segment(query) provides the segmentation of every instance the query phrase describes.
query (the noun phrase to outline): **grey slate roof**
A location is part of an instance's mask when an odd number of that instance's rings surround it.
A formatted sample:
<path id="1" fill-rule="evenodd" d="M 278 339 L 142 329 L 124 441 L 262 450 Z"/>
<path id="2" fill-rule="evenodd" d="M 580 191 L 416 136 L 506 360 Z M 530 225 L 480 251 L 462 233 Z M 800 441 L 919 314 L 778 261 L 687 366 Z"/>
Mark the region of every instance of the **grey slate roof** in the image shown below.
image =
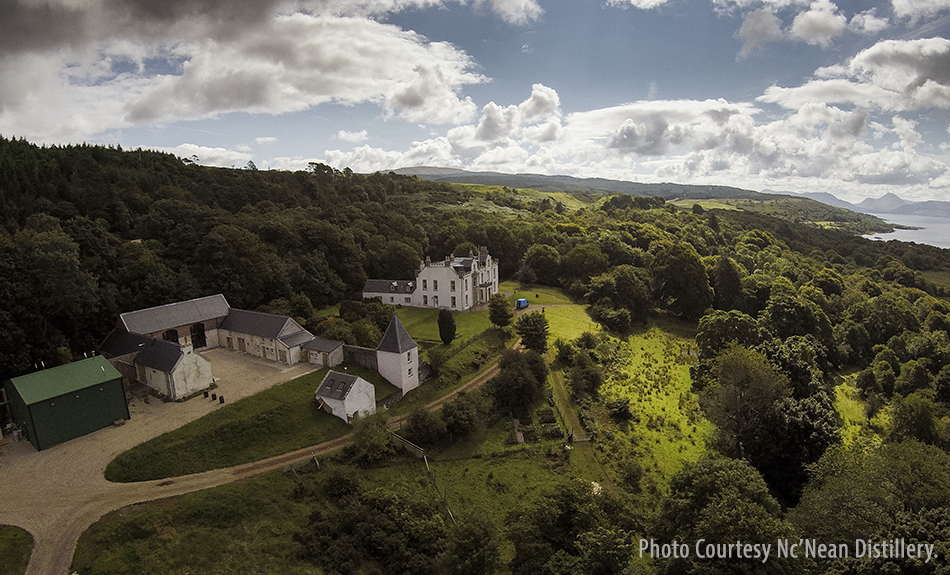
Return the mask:
<path id="1" fill-rule="evenodd" d="M 235 332 L 272 339 L 277 339 L 287 322 L 291 321 L 289 317 L 232 308 L 219 328 Z"/>
<path id="2" fill-rule="evenodd" d="M 410 280 L 396 280 L 374 279 L 369 279 L 365 282 L 362 293 L 382 293 L 403 294 L 412 294 L 415 290 L 417 286 L 417 282 Z"/>
<path id="3" fill-rule="evenodd" d="M 124 313 L 119 316 L 119 327 L 133 333 L 154 333 L 177 327 L 217 318 L 222 318 L 228 315 L 230 307 L 222 294 L 215 295 Z"/>
<path id="4" fill-rule="evenodd" d="M 166 373 L 172 372 L 184 353 L 178 344 L 171 342 L 154 338 L 149 338 L 151 341 L 144 346 L 142 350 L 135 359 L 134 362 Z"/>
<path id="5" fill-rule="evenodd" d="M 316 392 L 316 397 L 324 397 L 337 400 L 344 399 L 359 377 L 354 375 L 342 373 L 330 370 L 325 376 Z"/>
<path id="6" fill-rule="evenodd" d="M 391 320 L 384 335 L 376 349 L 378 351 L 394 353 L 403 353 L 415 348 L 417 348 L 417 344 L 410 336 L 397 316 L 393 315 Z"/>
<path id="7" fill-rule="evenodd" d="M 176 343 L 138 334 L 131 333 L 116 329 L 110 333 L 99 349 L 99 353 L 108 358 L 138 353 L 133 362 L 168 373 L 174 370 L 183 353 L 180 346 Z"/>
<path id="8" fill-rule="evenodd" d="M 344 345 L 342 341 L 330 340 L 318 337 L 314 337 L 313 339 L 302 345 L 303 349 L 329 353 Z"/>
<path id="9" fill-rule="evenodd" d="M 280 337 L 279 341 L 290 348 L 300 346 L 314 339 L 314 335 L 305 329 L 300 331 Z"/>
<path id="10" fill-rule="evenodd" d="M 110 333 L 99 347 L 99 353 L 109 358 L 112 358 L 138 352 L 142 350 L 146 343 L 156 338 L 151 337 L 128 332 L 117 328 Z"/>

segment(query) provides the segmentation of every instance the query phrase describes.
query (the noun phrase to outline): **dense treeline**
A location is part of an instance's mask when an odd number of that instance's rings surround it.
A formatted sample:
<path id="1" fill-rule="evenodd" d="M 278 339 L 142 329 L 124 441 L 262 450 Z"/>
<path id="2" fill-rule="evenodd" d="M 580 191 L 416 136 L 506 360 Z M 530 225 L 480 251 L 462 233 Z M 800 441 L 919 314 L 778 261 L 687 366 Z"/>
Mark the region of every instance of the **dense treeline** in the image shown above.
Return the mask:
<path id="1" fill-rule="evenodd" d="M 28 371 L 35 363 L 58 364 L 96 348 L 121 312 L 221 292 L 233 306 L 253 309 L 307 298 L 297 309 L 333 305 L 359 291 L 366 277 L 409 278 L 426 255 L 436 259 L 484 244 L 501 263 L 501 276 L 567 287 L 576 296 L 590 295 L 594 317 L 621 331 L 658 306 L 682 317 L 698 318 L 715 293 L 704 288 L 702 258 L 730 251 L 750 229 L 759 229 L 797 254 L 821 265 L 875 265 L 884 254 L 895 259 L 889 271 L 902 284 L 937 293 L 917 272 L 942 266 L 942 250 L 909 244 L 867 242 L 842 233 L 828 232 L 754 214 L 717 212 L 719 216 L 677 212 L 657 198 L 615 196 L 601 206 L 568 213 L 559 202 L 523 200 L 499 212 L 497 200 L 458 187 L 392 174 L 359 175 L 315 164 L 302 173 L 206 168 L 164 153 L 97 146 L 38 147 L 26 141 L 0 138 L 0 299 L 0 362 L 3 378 Z M 733 259 L 748 272 L 755 270 L 754 252 L 764 240 L 752 240 Z M 787 274 L 793 282 L 804 272 L 793 260 L 781 260 L 787 268 L 768 270 L 773 276 Z M 767 281 L 757 269 L 745 283 Z"/>

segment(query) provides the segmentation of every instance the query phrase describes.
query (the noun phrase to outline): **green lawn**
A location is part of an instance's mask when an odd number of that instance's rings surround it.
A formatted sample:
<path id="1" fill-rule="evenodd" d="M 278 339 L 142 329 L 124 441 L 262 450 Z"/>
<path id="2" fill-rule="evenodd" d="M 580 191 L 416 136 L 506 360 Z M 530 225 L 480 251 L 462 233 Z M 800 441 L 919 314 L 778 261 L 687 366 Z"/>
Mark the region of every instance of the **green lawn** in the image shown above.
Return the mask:
<path id="1" fill-rule="evenodd" d="M 6 525 L 0 525 L 0 575 L 21 575 L 25 573 L 31 556 L 33 544 L 33 537 L 26 531 L 18 527 Z"/>
<path id="2" fill-rule="evenodd" d="M 586 332 L 596 332 L 601 331 L 600 324 L 592 320 L 587 313 L 585 306 L 577 305 L 554 307 L 545 308 L 544 313 L 549 323 L 549 334 L 551 342 L 559 338 L 565 340 L 575 339 Z"/>
<path id="3" fill-rule="evenodd" d="M 605 400 L 629 398 L 631 411 L 639 418 L 639 423 L 619 424 L 611 421 L 607 413 L 595 414 L 598 422 L 598 448 L 603 452 L 603 459 L 615 465 L 625 461 L 635 461 L 642 467 L 646 480 L 644 488 L 665 492 L 670 477 L 682 468 L 684 462 L 698 460 L 703 454 L 714 430 L 713 425 L 704 418 L 692 389 L 687 358 L 681 355 L 681 350 L 689 346 L 695 348 L 694 341 L 677 337 L 654 327 L 642 334 L 630 336 L 627 343 L 631 352 L 625 368 L 619 373 L 610 373 L 600 391 Z"/>
<path id="4" fill-rule="evenodd" d="M 351 428 L 340 419 L 317 408 L 313 401 L 313 395 L 327 370 L 323 369 L 303 376 L 227 405 L 174 431 L 162 435 L 121 454 L 106 467 L 105 475 L 110 481 L 129 482 L 173 477 L 251 462 L 323 442 L 348 433 Z M 349 366 L 348 371 L 362 377 L 374 385 L 378 400 L 398 390 L 374 371 Z"/>
<path id="5" fill-rule="evenodd" d="M 412 338 L 419 342 L 439 343 L 441 341 L 438 328 L 438 309 L 404 307 L 396 310 L 397 315 Z M 464 342 L 492 327 L 487 310 L 476 312 L 452 312 L 456 325 L 457 342 Z"/>
<path id="6" fill-rule="evenodd" d="M 508 294 L 513 294 L 508 297 L 509 303 L 514 307 L 516 299 L 523 298 L 528 300 L 530 311 L 533 306 L 558 305 L 569 305 L 574 303 L 567 294 L 558 288 L 554 287 L 529 284 L 524 284 L 514 281 L 506 281 L 499 284 L 499 291 Z"/>

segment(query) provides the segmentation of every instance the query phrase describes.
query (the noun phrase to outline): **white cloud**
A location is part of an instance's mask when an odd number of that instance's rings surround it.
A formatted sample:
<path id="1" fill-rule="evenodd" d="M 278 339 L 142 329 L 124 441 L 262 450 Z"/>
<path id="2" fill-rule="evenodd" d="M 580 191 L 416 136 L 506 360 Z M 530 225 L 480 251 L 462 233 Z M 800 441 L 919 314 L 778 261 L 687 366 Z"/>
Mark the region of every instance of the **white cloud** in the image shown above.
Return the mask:
<path id="1" fill-rule="evenodd" d="M 798 14 L 794 19 L 790 32 L 791 36 L 801 39 L 810 44 L 827 47 L 835 37 L 840 36 L 847 27 L 847 18 L 838 12 L 838 7 L 829 0 L 816 0 L 811 3 L 809 10 Z"/>
<path id="2" fill-rule="evenodd" d="M 847 66 L 819 69 L 819 78 L 794 88 L 771 87 L 758 100 L 782 105 L 787 108 L 797 109 L 807 102 L 850 103 L 859 106 L 884 110 L 910 110 L 931 108 L 950 109 L 950 39 L 932 38 L 923 40 L 903 41 L 894 40 L 882 41 L 856 55 Z"/>
<path id="3" fill-rule="evenodd" d="M 670 0 L 608 0 L 608 3 L 614 5 L 631 5 L 636 8 L 641 9 L 652 9 L 667 3 Z"/>
<path id="4" fill-rule="evenodd" d="M 939 13 L 950 9 L 950 3 L 946 0 L 892 0 L 892 4 L 895 15 L 899 18 L 909 18 L 911 22 L 915 22 L 922 18 L 934 16 Z"/>
<path id="5" fill-rule="evenodd" d="M 350 132 L 345 130 L 341 130 L 337 133 L 336 138 L 343 141 L 355 143 L 361 142 L 367 140 L 369 136 L 367 130 L 362 130 L 358 132 Z"/>
<path id="6" fill-rule="evenodd" d="M 869 35 L 874 35 L 878 34 L 891 25 L 887 18 L 878 17 L 876 8 L 873 8 L 854 15 L 849 23 L 849 29 L 857 33 Z"/>
<path id="7" fill-rule="evenodd" d="M 457 91 L 462 85 L 484 81 L 481 76 L 467 70 L 473 63 L 466 54 L 445 43 L 430 43 L 417 34 L 365 19 L 320 17 L 296 14 L 278 18 L 233 42 L 209 42 L 187 62 L 181 75 L 167 75 L 159 78 L 150 92 L 127 106 L 129 119 L 136 122 L 207 117 L 227 112 L 282 113 L 300 110 L 330 101 L 353 102 L 380 100 L 389 113 L 414 121 L 445 123 L 467 119 L 474 110 L 471 101 L 458 99 Z"/>
<path id="8" fill-rule="evenodd" d="M 523 25 L 535 21 L 543 14 L 543 10 L 539 5 L 536 0 L 476 0 L 475 6 L 487 6 L 493 12 L 507 22 L 511 24 Z"/>
<path id="9" fill-rule="evenodd" d="M 205 147 L 189 143 L 185 143 L 175 147 L 156 148 L 160 151 L 171 153 L 181 158 L 188 159 L 197 158 L 196 163 L 207 166 L 228 167 L 234 166 L 239 167 L 243 167 L 251 158 L 250 154 L 218 147 Z"/>
<path id="10" fill-rule="evenodd" d="M 255 138 L 255 142 L 260 145 L 273 143 L 277 142 L 277 137 L 266 136 L 268 137 L 261 137 Z"/>
<path id="11" fill-rule="evenodd" d="M 467 121 L 477 109 L 472 101 L 459 95 L 462 86 L 485 81 L 468 55 L 446 42 L 431 42 L 416 33 L 366 19 L 295 14 L 271 19 L 238 35 L 187 42 L 170 39 L 137 45 L 116 41 L 69 50 L 15 53 L 0 59 L 0 130 L 45 142 L 92 140 L 99 133 L 143 124 L 215 117 L 230 112 L 277 114 L 298 111 L 329 102 L 349 103 L 376 102 L 391 116 L 424 123 L 457 123 Z M 163 59 L 180 71 L 157 75 L 143 72 L 145 57 Z M 112 62 L 131 62 L 137 69 L 119 74 L 112 72 Z"/>
<path id="12" fill-rule="evenodd" d="M 740 58 L 746 57 L 768 43 L 785 39 L 785 34 L 781 28 L 781 21 L 777 16 L 768 10 L 754 10 L 746 15 L 740 28 L 736 35 L 741 40 L 743 45 L 739 54 Z"/>

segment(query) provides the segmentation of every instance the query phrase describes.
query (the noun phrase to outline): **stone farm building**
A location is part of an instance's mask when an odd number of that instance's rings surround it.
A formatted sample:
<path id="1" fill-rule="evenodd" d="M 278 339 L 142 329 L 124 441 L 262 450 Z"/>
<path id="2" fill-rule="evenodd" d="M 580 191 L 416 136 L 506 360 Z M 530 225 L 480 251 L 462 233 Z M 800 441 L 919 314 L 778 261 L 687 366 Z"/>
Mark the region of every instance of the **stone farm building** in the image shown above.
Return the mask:
<path id="1" fill-rule="evenodd" d="M 319 407 L 350 424 L 354 418 L 374 414 L 376 409 L 375 389 L 373 385 L 365 380 L 355 375 L 329 370 L 314 395 Z"/>
<path id="2" fill-rule="evenodd" d="M 100 346 L 100 352 L 108 358 L 128 382 L 140 382 L 174 401 L 209 387 L 213 381 L 210 363 L 199 354 L 198 350 L 220 347 L 289 365 L 301 362 L 323 367 L 331 367 L 343 362 L 343 343 L 316 337 L 290 317 L 231 308 L 222 294 L 210 296 L 120 314 L 116 328 Z"/>
<path id="3" fill-rule="evenodd" d="M 425 262 L 421 264 L 415 280 L 391 280 L 371 279 L 366 281 L 362 293 L 364 299 L 378 298 L 384 303 L 416 307 L 444 308 L 459 311 L 464 311 L 487 303 L 490 296 L 498 292 L 498 262 L 490 256 L 486 247 L 481 247 L 477 255 L 470 253 L 468 257 L 446 257 L 444 261 L 434 263 L 427 257 Z"/>

